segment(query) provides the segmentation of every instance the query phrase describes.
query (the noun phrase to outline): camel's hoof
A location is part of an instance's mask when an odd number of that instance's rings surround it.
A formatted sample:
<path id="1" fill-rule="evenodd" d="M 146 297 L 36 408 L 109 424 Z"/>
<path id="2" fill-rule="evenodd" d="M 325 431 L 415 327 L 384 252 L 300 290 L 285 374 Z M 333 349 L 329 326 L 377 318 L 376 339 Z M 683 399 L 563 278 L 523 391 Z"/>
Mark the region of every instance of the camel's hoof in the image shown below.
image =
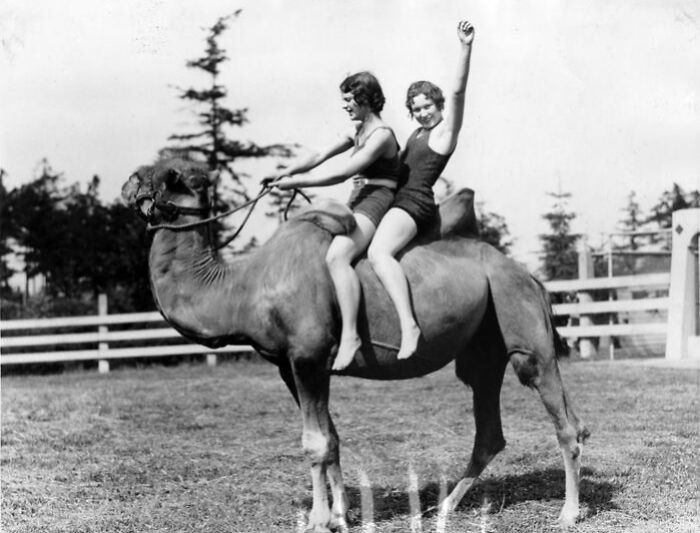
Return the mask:
<path id="1" fill-rule="evenodd" d="M 439 515 L 446 516 L 454 511 L 457 506 L 448 495 L 442 502 L 439 507 Z"/>
<path id="2" fill-rule="evenodd" d="M 569 528 L 574 526 L 579 516 L 579 510 L 577 506 L 570 506 L 565 505 L 562 509 L 558 519 L 560 526 L 565 529 Z"/>
<path id="3" fill-rule="evenodd" d="M 325 526 L 316 525 L 314 526 L 310 526 L 306 529 L 305 529 L 304 533 L 334 533 L 329 528 Z"/>
<path id="4" fill-rule="evenodd" d="M 329 525 L 330 529 L 338 532 L 339 533 L 348 533 L 349 529 L 345 516 L 335 515 L 331 519 Z"/>

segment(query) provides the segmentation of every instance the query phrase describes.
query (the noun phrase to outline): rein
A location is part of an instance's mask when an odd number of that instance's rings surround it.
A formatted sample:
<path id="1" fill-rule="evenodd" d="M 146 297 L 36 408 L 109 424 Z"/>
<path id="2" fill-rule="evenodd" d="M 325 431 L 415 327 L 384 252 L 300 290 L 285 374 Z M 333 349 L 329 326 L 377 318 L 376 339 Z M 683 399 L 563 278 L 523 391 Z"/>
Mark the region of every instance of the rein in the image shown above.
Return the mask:
<path id="1" fill-rule="evenodd" d="M 249 206 L 250 207 L 243 221 L 236 231 L 222 243 L 213 249 L 218 250 L 227 245 L 238 236 L 246 224 L 259 200 L 268 194 L 272 191 L 272 187 L 264 184 L 256 197 L 240 205 L 219 214 L 188 223 L 178 224 L 168 224 L 166 223 L 154 225 L 148 223 L 147 230 L 153 232 L 162 229 L 177 231 L 195 228 L 229 216 Z M 149 211 L 149 217 L 153 209 L 157 208 L 170 216 L 175 217 L 181 214 L 192 215 L 207 215 L 210 211 L 210 206 L 196 208 L 178 205 L 171 202 L 160 202 L 155 197 L 148 195 L 143 195 L 144 198 L 149 198 L 153 202 Z M 292 195 L 287 203 L 284 212 L 284 220 L 287 220 L 288 213 L 297 195 L 300 194 L 308 203 L 312 203 L 309 197 L 299 189 L 294 189 Z"/>

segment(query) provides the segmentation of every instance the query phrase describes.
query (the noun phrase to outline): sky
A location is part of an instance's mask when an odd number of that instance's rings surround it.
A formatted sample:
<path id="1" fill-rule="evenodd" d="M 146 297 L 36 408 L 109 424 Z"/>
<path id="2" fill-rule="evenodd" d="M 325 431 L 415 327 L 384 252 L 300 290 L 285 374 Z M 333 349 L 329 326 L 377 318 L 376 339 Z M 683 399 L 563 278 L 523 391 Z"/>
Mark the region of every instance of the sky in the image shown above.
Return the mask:
<path id="1" fill-rule="evenodd" d="M 220 41 L 232 60 L 222 66 L 221 82 L 229 88 L 228 108 L 247 107 L 250 123 L 231 132 L 231 137 L 262 143 L 295 143 L 308 148 L 325 146 L 348 128 L 337 85 L 349 73 L 368 69 L 378 76 L 388 100 L 382 116 L 395 130 L 402 144 L 415 127 L 403 105 L 406 86 L 418 79 L 428 79 L 444 87 L 450 86 L 458 50 L 456 22 L 466 18 L 476 26 L 464 124 L 457 149 L 444 173 L 457 187 L 471 187 L 486 210 L 503 215 L 515 240 L 514 257 L 536 266 L 539 234 L 548 231 L 542 216 L 552 206 L 551 192 L 571 192 L 569 207 L 577 215 L 572 230 L 586 234 L 594 245 L 602 234 L 617 230 L 631 190 L 644 210 L 650 208 L 675 181 L 685 189 L 700 189 L 700 3 L 695 0 L 529 0 L 293 0 L 201 0 L 197 2 L 168 2 L 164 0 L 64 0 L 0 0 L 0 167 L 7 171 L 6 186 L 14 187 L 33 178 L 43 157 L 71 183 L 100 175 L 103 200 L 117 200 L 122 184 L 134 169 L 153 160 L 158 149 L 166 145 L 168 134 L 192 131 L 193 109 L 177 97 L 177 87 L 204 87 L 209 81 L 201 72 L 185 68 L 186 61 L 202 55 L 206 30 L 220 16 L 243 9 Z M 270 173 L 279 162 L 273 159 L 239 165 L 256 180 Z M 320 196 L 347 197 L 348 183 L 314 191 Z"/>

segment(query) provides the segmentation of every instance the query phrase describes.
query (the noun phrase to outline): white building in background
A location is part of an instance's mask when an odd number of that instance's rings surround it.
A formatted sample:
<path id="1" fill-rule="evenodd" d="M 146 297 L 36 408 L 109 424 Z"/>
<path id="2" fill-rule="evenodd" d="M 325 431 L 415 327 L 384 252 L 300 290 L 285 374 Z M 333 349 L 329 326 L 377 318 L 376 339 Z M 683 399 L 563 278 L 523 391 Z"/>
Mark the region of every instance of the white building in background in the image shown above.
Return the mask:
<path id="1" fill-rule="evenodd" d="M 45 285 L 45 276 L 41 274 L 28 278 L 25 273 L 25 264 L 24 257 L 25 249 L 14 242 L 10 241 L 9 245 L 14 252 L 6 256 L 7 265 L 14 273 L 8 280 L 9 286 L 14 290 L 22 293 L 26 292 L 27 296 L 32 296 L 42 291 Z"/>

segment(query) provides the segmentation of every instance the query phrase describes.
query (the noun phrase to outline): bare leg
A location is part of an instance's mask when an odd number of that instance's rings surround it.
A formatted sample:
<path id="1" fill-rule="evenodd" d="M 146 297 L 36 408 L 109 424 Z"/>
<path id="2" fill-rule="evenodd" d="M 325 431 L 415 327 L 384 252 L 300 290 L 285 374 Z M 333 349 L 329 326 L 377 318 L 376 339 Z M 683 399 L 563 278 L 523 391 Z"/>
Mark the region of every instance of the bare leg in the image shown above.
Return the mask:
<path id="1" fill-rule="evenodd" d="M 377 275 L 386 289 L 397 311 L 401 330 L 401 345 L 397 358 L 402 359 L 410 357 L 416 351 L 421 332 L 413 313 L 408 283 L 400 263 L 395 259 L 395 255 L 411 241 L 417 233 L 417 227 L 415 221 L 402 209 L 392 208 L 385 214 L 369 247 L 368 256 Z"/>
<path id="2" fill-rule="evenodd" d="M 353 259 L 366 248 L 374 233 L 375 228 L 372 222 L 364 215 L 356 214 L 357 228 L 350 236 L 339 235 L 334 238 L 327 252 L 326 261 L 335 288 L 342 321 L 342 330 L 339 348 L 333 366 L 333 370 L 341 370 L 347 367 L 353 359 L 356 352 L 361 346 L 361 340 L 357 332 L 357 318 L 360 296 L 360 283 L 352 264 Z"/>

